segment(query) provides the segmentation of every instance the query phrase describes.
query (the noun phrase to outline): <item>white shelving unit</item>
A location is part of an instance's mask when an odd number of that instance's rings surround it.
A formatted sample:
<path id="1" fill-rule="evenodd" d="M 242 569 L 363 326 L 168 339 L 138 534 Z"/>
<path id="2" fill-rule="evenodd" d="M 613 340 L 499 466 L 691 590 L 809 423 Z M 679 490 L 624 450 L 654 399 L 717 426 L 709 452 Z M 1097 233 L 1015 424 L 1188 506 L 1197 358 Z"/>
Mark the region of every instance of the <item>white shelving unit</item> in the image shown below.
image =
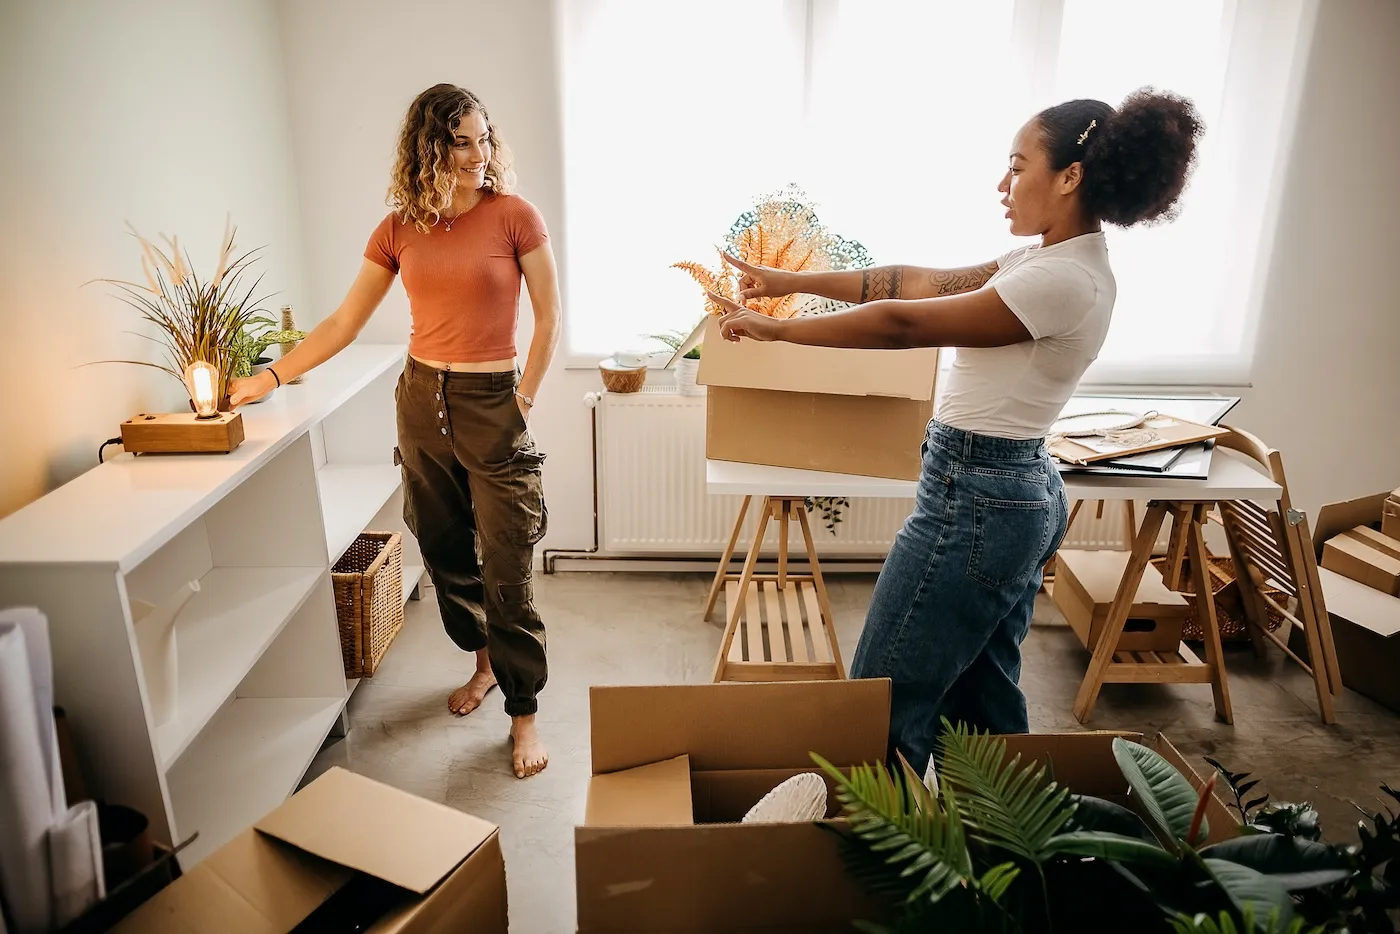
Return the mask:
<path id="1" fill-rule="evenodd" d="M 404 601 L 422 577 L 422 557 L 401 519 L 401 470 L 392 463 L 396 432 L 392 390 L 405 356 L 403 345 L 352 345 L 299 383 L 279 389 L 265 402 L 242 409 L 246 439 L 231 455 L 120 455 L 0 521 L 0 606 L 35 605 L 48 617 L 54 653 L 56 701 L 67 713 L 83 773 L 96 797 L 137 808 L 149 817 L 155 838 L 167 845 L 200 834 L 180 858 L 188 868 L 290 796 L 338 720 L 355 684 L 343 675 L 330 570 L 363 529 L 398 531 L 404 536 Z M 159 727 L 154 722 L 129 604 L 137 599 L 157 605 L 191 579 L 201 586 L 175 619 L 178 669 L 176 715 Z"/>

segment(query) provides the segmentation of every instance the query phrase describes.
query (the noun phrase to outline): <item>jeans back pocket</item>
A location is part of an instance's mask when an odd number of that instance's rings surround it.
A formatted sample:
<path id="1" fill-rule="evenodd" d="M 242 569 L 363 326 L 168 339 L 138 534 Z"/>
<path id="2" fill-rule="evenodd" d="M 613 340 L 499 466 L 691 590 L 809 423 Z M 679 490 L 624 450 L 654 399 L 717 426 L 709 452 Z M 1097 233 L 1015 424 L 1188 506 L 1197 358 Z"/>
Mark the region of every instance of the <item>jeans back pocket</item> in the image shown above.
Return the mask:
<path id="1" fill-rule="evenodd" d="M 1012 585 L 1023 586 L 1045 556 L 1051 529 L 1051 503 L 1048 499 L 1034 500 L 1012 500 L 973 496 L 974 529 L 968 573 L 971 578 L 987 587 L 998 589 Z"/>

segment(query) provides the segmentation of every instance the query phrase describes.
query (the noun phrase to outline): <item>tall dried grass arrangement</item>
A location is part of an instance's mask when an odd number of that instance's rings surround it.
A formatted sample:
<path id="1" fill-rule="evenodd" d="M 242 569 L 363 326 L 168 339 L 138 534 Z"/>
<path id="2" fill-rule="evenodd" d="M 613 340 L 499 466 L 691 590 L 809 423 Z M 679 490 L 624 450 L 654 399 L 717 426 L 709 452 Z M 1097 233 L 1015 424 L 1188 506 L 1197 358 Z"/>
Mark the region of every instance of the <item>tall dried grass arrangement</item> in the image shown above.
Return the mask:
<path id="1" fill-rule="evenodd" d="M 258 306 L 265 296 L 253 299 L 264 275 L 260 273 L 249 285 L 245 282 L 260 246 L 237 255 L 236 229 L 228 219 L 213 277 L 204 280 L 194 271 L 177 238 L 160 235 L 169 248 L 169 254 L 128 224 L 128 228 L 139 243 L 145 284 L 115 279 L 94 279 L 117 287 L 117 297 L 140 312 L 143 319 L 156 327 L 159 337 L 138 333 L 142 337 L 163 346 L 166 358 L 161 362 L 134 360 L 105 360 L 98 363 L 122 363 L 157 368 L 183 382 L 183 374 L 191 362 L 202 361 L 214 365 L 220 373 L 219 398 L 225 397 L 227 380 L 237 368 L 237 348 L 246 328 L 264 310 Z"/>

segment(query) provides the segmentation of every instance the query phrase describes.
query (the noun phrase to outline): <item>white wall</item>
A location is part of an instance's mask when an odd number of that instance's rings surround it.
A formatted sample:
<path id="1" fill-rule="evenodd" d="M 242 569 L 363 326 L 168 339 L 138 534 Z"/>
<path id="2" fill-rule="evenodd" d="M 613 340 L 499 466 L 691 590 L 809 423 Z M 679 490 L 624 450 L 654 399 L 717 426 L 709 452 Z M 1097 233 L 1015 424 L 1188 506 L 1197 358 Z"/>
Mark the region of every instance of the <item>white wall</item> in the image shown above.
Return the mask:
<path id="1" fill-rule="evenodd" d="M 1400 431 L 1395 430 L 1400 394 L 1400 294 L 1389 274 L 1396 268 L 1395 226 L 1400 214 L 1400 188 L 1388 178 L 1400 145 L 1396 98 L 1400 90 L 1400 4 L 1390 0 L 1327 0 L 1321 2 L 1310 52 L 1261 319 L 1253 383 L 1233 419 L 1280 450 L 1296 502 L 1315 516 L 1319 504 L 1400 486 Z"/>
<path id="2" fill-rule="evenodd" d="M 83 363 L 114 357 L 158 358 L 160 349 L 123 331 L 143 329 L 136 311 L 112 298 L 104 285 L 81 285 L 96 277 L 140 279 L 138 246 L 123 227 L 128 220 L 146 235 L 177 234 L 198 267 L 211 273 L 228 211 L 232 213 L 242 246 L 269 245 L 262 267 L 274 312 L 280 302 L 302 303 L 299 216 L 291 162 L 277 19 L 271 0 L 111 0 L 8 0 L 0 5 L 0 35 L 8 46 L 0 58 L 0 123 L 6 141 L 0 182 L 0 298 L 4 340 L 0 342 L 0 515 L 6 514 L 96 464 L 98 443 L 117 434 L 119 422 L 144 409 L 167 410 L 184 405 L 184 390 L 173 378 L 150 369 L 115 364 L 77 369 Z"/>

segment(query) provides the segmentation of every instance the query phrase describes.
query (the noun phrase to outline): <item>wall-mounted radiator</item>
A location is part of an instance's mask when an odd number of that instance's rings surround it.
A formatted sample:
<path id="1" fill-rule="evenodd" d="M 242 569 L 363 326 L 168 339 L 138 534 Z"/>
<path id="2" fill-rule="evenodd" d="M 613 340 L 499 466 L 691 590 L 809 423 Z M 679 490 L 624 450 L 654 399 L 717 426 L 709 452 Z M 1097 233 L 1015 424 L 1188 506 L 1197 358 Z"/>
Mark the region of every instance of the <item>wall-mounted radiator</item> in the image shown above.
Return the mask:
<path id="1" fill-rule="evenodd" d="M 598 526 L 597 556 L 625 558 L 650 556 L 717 557 L 726 544 L 740 505 L 740 497 L 707 495 L 705 476 L 705 397 L 683 395 L 667 388 L 630 394 L 604 393 L 590 397 L 596 422 L 595 483 L 597 492 Z M 844 558 L 882 558 L 912 507 L 912 500 L 856 500 L 841 511 L 842 521 L 829 532 L 818 511 L 810 515 L 819 553 Z M 1084 548 L 1124 547 L 1121 504 L 1107 504 L 1101 517 L 1093 504 L 1085 504 L 1065 546 Z M 751 512 L 741 543 L 741 554 L 750 538 L 754 519 Z M 776 533 L 770 533 L 769 548 L 776 549 Z"/>

